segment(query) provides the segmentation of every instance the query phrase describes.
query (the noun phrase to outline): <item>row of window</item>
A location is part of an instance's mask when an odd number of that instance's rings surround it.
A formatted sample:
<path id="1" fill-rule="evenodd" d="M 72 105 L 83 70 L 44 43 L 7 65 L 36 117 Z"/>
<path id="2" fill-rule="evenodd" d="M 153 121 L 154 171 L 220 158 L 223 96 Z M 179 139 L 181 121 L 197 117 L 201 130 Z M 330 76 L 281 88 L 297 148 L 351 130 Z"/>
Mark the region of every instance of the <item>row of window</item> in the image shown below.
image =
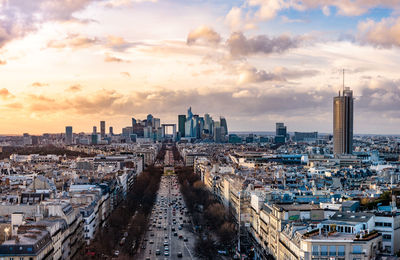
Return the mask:
<path id="1" fill-rule="evenodd" d="M 333 246 L 320 245 L 322 246 L 317 245 L 313 245 L 312 248 L 312 255 L 315 256 L 344 256 L 345 254 L 345 245 Z M 360 245 L 353 245 L 352 248 L 352 253 L 355 254 L 361 254 L 362 252 L 362 246 Z"/>
<path id="2" fill-rule="evenodd" d="M 317 245 L 313 245 L 312 248 L 312 255 L 317 256 L 344 256 L 345 254 L 345 246 L 327 246 L 323 245 L 319 246 Z"/>
<path id="3" fill-rule="evenodd" d="M 375 222 L 375 226 L 380 227 L 392 227 L 392 223 L 384 222 Z"/>

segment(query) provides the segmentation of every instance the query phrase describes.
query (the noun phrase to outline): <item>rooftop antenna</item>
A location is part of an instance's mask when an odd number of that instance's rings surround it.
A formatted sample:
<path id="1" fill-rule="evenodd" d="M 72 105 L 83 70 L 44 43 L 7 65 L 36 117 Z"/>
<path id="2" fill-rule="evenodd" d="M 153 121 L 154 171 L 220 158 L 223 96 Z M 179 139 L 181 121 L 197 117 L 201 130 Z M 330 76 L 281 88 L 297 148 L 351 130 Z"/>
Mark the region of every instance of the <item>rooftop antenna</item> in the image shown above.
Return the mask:
<path id="1" fill-rule="evenodd" d="M 344 87 L 345 89 L 344 83 L 344 79 L 345 81 L 344 77 L 345 73 L 345 69 L 343 69 L 343 95 L 344 93 Z"/>

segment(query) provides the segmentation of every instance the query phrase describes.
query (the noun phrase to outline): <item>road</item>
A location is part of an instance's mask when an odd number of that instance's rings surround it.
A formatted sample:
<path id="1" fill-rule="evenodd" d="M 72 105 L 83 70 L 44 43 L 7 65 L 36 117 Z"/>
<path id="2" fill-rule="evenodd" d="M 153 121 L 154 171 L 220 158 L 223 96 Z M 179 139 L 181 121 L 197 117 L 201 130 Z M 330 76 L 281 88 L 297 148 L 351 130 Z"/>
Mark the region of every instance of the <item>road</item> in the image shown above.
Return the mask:
<path id="1" fill-rule="evenodd" d="M 182 196 L 179 190 L 179 185 L 176 176 L 171 175 L 169 176 L 162 176 L 160 187 L 157 197 L 156 203 L 153 209 L 148 230 L 145 236 L 140 249 L 135 258 L 140 259 L 197 259 L 194 255 L 194 250 L 195 236 L 192 232 L 192 226 L 189 222 L 189 216 Z"/>

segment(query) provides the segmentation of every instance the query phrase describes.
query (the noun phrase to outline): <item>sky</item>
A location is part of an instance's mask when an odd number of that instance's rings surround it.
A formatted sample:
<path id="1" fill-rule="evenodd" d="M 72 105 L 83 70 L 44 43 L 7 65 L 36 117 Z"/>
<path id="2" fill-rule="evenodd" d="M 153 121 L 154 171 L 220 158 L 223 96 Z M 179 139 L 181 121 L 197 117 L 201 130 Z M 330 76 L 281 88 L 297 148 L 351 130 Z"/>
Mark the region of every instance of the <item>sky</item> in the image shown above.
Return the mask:
<path id="1" fill-rule="evenodd" d="M 343 86 L 342 70 L 345 69 L 345 86 L 354 90 L 354 133 L 371 134 L 400 134 L 400 0 L 173 0 L 0 0 L 0 134 L 35 134 L 64 132 L 67 125 L 73 126 L 74 132 L 89 132 L 102 119 L 117 132 L 131 123 L 131 116 L 141 120 L 148 114 L 161 118 L 161 123 L 177 123 L 177 114 L 185 114 L 190 105 L 195 114 L 209 113 L 215 120 L 224 115 L 231 131 L 269 131 L 275 129 L 275 122 L 284 122 L 290 131 L 307 131 L 332 132 L 333 98 Z"/>

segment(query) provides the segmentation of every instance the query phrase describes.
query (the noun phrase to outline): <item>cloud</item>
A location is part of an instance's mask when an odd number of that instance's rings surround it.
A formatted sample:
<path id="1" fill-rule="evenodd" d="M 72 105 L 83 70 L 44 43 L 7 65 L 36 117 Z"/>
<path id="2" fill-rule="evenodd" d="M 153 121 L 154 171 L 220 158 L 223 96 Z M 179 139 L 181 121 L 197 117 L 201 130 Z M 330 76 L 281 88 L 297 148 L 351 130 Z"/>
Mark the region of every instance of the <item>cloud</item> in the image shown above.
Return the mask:
<path id="1" fill-rule="evenodd" d="M 368 111 L 374 111 L 378 113 L 384 113 L 384 114 L 400 116 L 400 79 L 394 80 L 381 77 L 374 78 L 365 80 L 360 88 L 361 88 L 361 96 L 357 98 L 357 109 Z"/>
<path id="2" fill-rule="evenodd" d="M 281 17 L 281 21 L 284 23 L 303 23 L 308 22 L 307 20 L 299 19 L 292 19 L 284 15 L 282 16 Z"/>
<path id="3" fill-rule="evenodd" d="M 384 8 L 399 9 L 399 0 L 246 0 L 244 4 L 239 8 L 231 9 L 228 14 L 231 20 L 236 24 L 242 22 L 239 18 L 241 13 L 246 10 L 247 13 L 246 20 L 251 20 L 255 22 L 270 20 L 274 19 L 281 11 L 292 9 L 299 11 L 303 11 L 311 9 L 321 9 L 321 10 L 325 16 L 331 15 L 331 9 L 337 11 L 337 14 L 345 16 L 359 16 L 364 14 L 374 8 Z"/>
<path id="4" fill-rule="evenodd" d="M 369 19 L 358 24 L 358 29 L 359 35 L 358 37 L 361 42 L 384 48 L 389 48 L 395 46 L 400 47 L 400 17 L 396 18 L 384 18 L 380 21 L 376 22 L 370 19 Z"/>
<path id="5" fill-rule="evenodd" d="M 66 91 L 71 92 L 78 92 L 82 90 L 82 86 L 79 84 L 74 84 L 76 85 L 72 85 L 67 88 Z"/>
<path id="6" fill-rule="evenodd" d="M 9 89 L 3 88 L 1 89 L 0 90 L 0 97 L 3 99 L 9 98 L 14 96 L 7 90 Z"/>
<path id="7" fill-rule="evenodd" d="M 217 44 L 221 41 L 221 37 L 219 34 L 209 27 L 205 26 L 200 26 L 194 30 L 189 33 L 187 39 L 187 44 L 189 45 L 197 43 L 210 44 L 216 45 Z"/>
<path id="8" fill-rule="evenodd" d="M 326 16 L 330 16 L 331 13 L 330 10 L 329 6 L 323 6 L 322 9 L 323 14 Z"/>
<path id="9" fill-rule="evenodd" d="M 98 1 L 99 0 L 60 0 L 56 1 L 50 0 L 20 1 L 18 0 L 14 1 L 4 1 L 0 9 L 0 48 L 10 41 L 23 37 L 27 34 L 35 31 L 39 28 L 41 24 L 51 21 L 65 22 L 74 21 L 81 21 L 73 15 L 77 12 L 83 10 L 93 2 Z"/>
<path id="10" fill-rule="evenodd" d="M 50 85 L 46 83 L 36 82 L 35 82 L 31 84 L 31 86 L 36 87 L 44 87 Z"/>
<path id="11" fill-rule="evenodd" d="M 125 62 L 129 63 L 130 62 L 129 60 L 125 60 L 121 58 L 116 57 L 109 54 L 107 54 L 104 60 L 106 62 L 115 62 L 119 63 L 121 62 Z"/>
<path id="12" fill-rule="evenodd" d="M 253 67 L 249 66 L 244 66 L 246 67 L 239 68 L 238 72 L 239 74 L 238 84 L 243 85 L 241 84 L 254 83 L 258 83 L 268 81 L 280 81 L 283 79 L 273 73 L 267 72 L 264 70 L 259 70 Z"/>
<path id="13" fill-rule="evenodd" d="M 15 109 L 19 109 L 23 108 L 23 105 L 20 103 L 16 102 L 14 103 L 6 104 L 5 106 L 8 108 L 10 108 L 14 110 Z"/>
<path id="14" fill-rule="evenodd" d="M 279 81 L 283 82 L 287 81 L 291 79 L 297 79 L 305 77 L 312 77 L 318 74 L 320 72 L 316 70 L 304 70 L 288 69 L 284 67 L 275 67 L 272 72 L 268 72 L 264 70 L 260 70 L 249 65 L 245 65 L 238 68 L 238 72 L 239 76 L 238 83 L 240 85 L 251 83 L 259 83 L 267 81 Z"/>
<path id="15" fill-rule="evenodd" d="M 0 65 L 4 65 L 8 63 L 4 60 L 0 60 Z"/>
<path id="16" fill-rule="evenodd" d="M 105 3 L 106 8 L 107 7 L 114 8 L 126 7 L 133 6 L 134 3 L 141 3 L 148 2 L 155 3 L 159 1 L 157 0 L 110 0 Z"/>
<path id="17" fill-rule="evenodd" d="M 131 74 L 128 72 L 121 72 L 121 75 L 128 78 L 131 78 Z"/>
<path id="18" fill-rule="evenodd" d="M 127 42 L 124 38 L 116 36 L 108 36 L 107 39 L 107 47 L 111 48 L 116 51 L 123 51 L 132 46 L 133 46 L 133 44 L 129 42 Z"/>
<path id="19" fill-rule="evenodd" d="M 315 76 L 320 73 L 319 72 L 318 70 L 302 70 L 290 69 L 283 67 L 275 67 L 274 70 L 274 74 L 278 75 L 281 78 L 285 80 L 292 79 L 297 79 L 307 77 L 311 77 Z"/>
<path id="20" fill-rule="evenodd" d="M 245 56 L 259 53 L 266 54 L 277 53 L 281 53 L 286 51 L 290 49 L 298 47 L 300 40 L 297 38 L 290 38 L 289 36 L 283 35 L 274 38 L 270 38 L 265 35 L 259 35 L 251 38 L 247 38 L 244 34 L 240 32 L 235 32 L 237 33 L 232 33 L 226 43 L 232 56 Z"/>
<path id="21" fill-rule="evenodd" d="M 65 38 L 61 40 L 52 40 L 48 42 L 47 47 L 52 48 L 62 49 L 65 48 L 70 48 L 74 50 L 77 49 L 90 47 L 100 42 L 97 38 L 90 38 L 76 34 L 70 34 Z"/>

